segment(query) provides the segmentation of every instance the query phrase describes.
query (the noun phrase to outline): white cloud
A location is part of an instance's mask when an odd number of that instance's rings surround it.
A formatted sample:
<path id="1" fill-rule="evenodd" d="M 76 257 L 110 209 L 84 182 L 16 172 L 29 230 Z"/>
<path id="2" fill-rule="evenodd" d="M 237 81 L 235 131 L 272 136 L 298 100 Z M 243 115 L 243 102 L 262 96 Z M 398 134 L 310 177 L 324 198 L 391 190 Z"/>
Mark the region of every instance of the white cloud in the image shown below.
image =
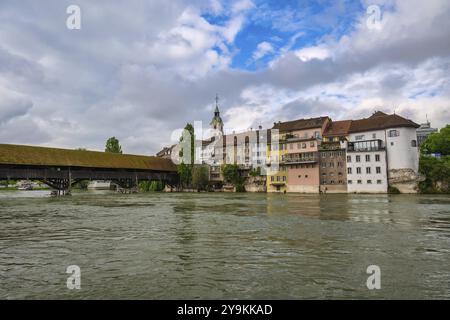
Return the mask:
<path id="1" fill-rule="evenodd" d="M 238 130 L 261 125 L 271 126 L 274 121 L 306 116 L 330 115 L 335 119 L 368 115 L 377 107 L 403 114 L 419 122 L 428 114 L 434 126 L 449 123 L 450 79 L 450 2 L 442 0 L 427 2 L 417 0 L 401 1 L 387 0 L 383 2 L 383 29 L 370 31 L 365 24 L 366 15 L 363 11 L 350 32 L 338 37 L 333 31 L 303 48 L 297 48 L 309 30 L 304 29 L 306 22 L 335 26 L 331 18 L 340 9 L 337 5 L 321 16 L 285 17 L 292 22 L 287 28 L 293 32 L 292 40 L 284 45 L 266 36 L 278 49 L 264 45 L 254 52 L 256 58 L 270 54 L 275 57 L 268 68 L 253 72 L 233 69 L 232 62 L 236 50 L 236 37 L 250 23 L 248 16 L 257 10 L 262 17 L 261 7 L 254 8 L 248 0 L 221 5 L 175 0 L 169 2 L 163 0 L 114 2 L 105 7 L 98 2 L 79 0 L 83 13 L 83 29 L 79 32 L 69 32 L 64 26 L 65 2 L 56 0 L 19 2 L 6 0 L 0 4 L 0 141 L 5 142 L 28 143 L 66 147 L 84 147 L 101 150 L 107 137 L 115 135 L 120 138 L 125 152 L 152 154 L 169 141 L 171 131 L 195 120 L 209 124 L 215 92 L 219 93 L 226 127 Z M 205 19 L 203 13 L 212 11 L 221 16 L 216 22 Z M 282 19 L 284 12 L 278 14 L 280 27 L 286 21 Z M 275 23 L 275 15 L 265 11 Z"/>
<path id="2" fill-rule="evenodd" d="M 314 47 L 309 47 L 300 49 L 295 52 L 298 58 L 304 62 L 306 62 L 313 59 L 323 60 L 329 57 L 330 57 L 330 53 L 328 49 L 324 47 L 316 46 Z"/>
<path id="3" fill-rule="evenodd" d="M 258 60 L 267 55 L 274 52 L 274 48 L 273 47 L 269 42 L 264 41 L 258 44 L 256 50 L 254 51 L 252 56 L 254 60 Z"/>
<path id="4" fill-rule="evenodd" d="M 240 1 L 236 1 L 232 6 L 232 11 L 233 13 L 237 13 L 245 11 L 251 9 L 255 7 L 255 4 L 250 0 L 238 0 Z"/>

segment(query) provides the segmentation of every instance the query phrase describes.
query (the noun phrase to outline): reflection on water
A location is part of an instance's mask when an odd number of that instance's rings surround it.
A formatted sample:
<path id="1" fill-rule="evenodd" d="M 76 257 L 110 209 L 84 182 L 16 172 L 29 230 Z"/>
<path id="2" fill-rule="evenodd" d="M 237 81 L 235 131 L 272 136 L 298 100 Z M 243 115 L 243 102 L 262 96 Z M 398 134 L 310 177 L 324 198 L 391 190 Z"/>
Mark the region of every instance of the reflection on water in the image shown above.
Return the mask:
<path id="1" fill-rule="evenodd" d="M 27 192 L 0 192 L 0 298 L 218 298 L 450 298 L 450 198 L 445 196 L 399 195 L 330 195 L 256 194 L 163 194 L 120 195 L 109 193 L 80 193 L 64 198 L 49 198 L 46 191 Z M 366 287 L 366 267 L 373 264 L 380 265 L 382 276 L 382 290 L 369 291 Z M 65 267 L 75 264 L 81 267 L 81 290 L 67 290 Z"/>

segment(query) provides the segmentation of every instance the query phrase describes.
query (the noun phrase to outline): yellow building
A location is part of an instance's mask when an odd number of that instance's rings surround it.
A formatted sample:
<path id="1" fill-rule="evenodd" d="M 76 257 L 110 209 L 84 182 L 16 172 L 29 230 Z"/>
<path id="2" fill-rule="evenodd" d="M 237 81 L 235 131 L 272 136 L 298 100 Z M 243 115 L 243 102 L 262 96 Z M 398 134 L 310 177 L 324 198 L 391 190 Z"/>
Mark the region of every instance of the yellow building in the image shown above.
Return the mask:
<path id="1" fill-rule="evenodd" d="M 285 137 L 282 133 L 278 136 L 273 136 L 270 141 L 267 145 L 267 157 L 266 161 L 267 167 L 267 177 L 266 182 L 267 192 L 286 192 L 288 182 L 287 167 L 283 165 L 282 161 L 283 157 L 287 152 L 287 146 L 285 143 Z"/>

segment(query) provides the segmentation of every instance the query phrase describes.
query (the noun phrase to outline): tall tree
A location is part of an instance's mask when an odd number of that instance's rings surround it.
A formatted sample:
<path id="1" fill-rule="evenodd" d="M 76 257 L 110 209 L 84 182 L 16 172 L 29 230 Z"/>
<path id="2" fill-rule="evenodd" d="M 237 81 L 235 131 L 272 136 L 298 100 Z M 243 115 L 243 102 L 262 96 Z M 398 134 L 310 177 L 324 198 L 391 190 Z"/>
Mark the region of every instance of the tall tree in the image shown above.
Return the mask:
<path id="1" fill-rule="evenodd" d="M 120 153 L 121 155 L 122 151 L 121 146 L 118 139 L 114 137 L 112 137 L 108 139 L 106 143 L 105 152 L 116 153 Z"/>
<path id="2" fill-rule="evenodd" d="M 187 123 L 184 129 L 185 131 L 180 139 L 180 142 L 182 146 L 182 150 L 180 152 L 179 156 L 183 158 L 183 160 L 187 160 L 187 164 L 192 165 L 194 164 L 195 160 L 195 134 L 193 125 L 191 123 Z M 184 154 L 187 152 L 190 151 L 190 158 L 188 154 Z M 185 141 L 184 139 L 189 139 L 189 141 Z"/>
<path id="3" fill-rule="evenodd" d="M 207 187 L 209 182 L 209 171 L 207 166 L 203 165 L 195 165 L 192 170 L 192 183 L 193 187 L 197 189 L 197 191 L 204 190 L 206 190 Z"/>
<path id="4" fill-rule="evenodd" d="M 450 155 L 450 125 L 446 125 L 446 127 L 442 128 L 439 133 L 434 133 L 428 136 L 427 138 L 421 146 L 421 151 L 423 154 L 438 153 L 444 156 Z"/>

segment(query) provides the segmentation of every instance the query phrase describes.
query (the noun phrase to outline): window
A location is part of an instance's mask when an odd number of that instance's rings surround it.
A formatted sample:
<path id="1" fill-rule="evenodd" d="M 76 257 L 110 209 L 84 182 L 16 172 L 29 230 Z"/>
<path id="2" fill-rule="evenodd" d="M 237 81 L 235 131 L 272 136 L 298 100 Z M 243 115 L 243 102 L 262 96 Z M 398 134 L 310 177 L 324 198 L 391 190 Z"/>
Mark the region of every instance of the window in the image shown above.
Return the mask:
<path id="1" fill-rule="evenodd" d="M 366 167 L 366 174 L 371 174 L 371 167 Z"/>
<path id="2" fill-rule="evenodd" d="M 298 178 L 301 178 L 301 175 L 298 175 Z"/>
<path id="3" fill-rule="evenodd" d="M 391 137 L 398 137 L 400 134 L 401 133 L 397 130 L 389 130 L 388 132 L 388 136 Z"/>
<path id="4" fill-rule="evenodd" d="M 393 146 L 394 146 L 394 142 L 391 142 L 390 145 Z"/>
<path id="5" fill-rule="evenodd" d="M 274 176 L 271 176 L 271 180 L 273 183 L 274 180 Z"/>
<path id="6" fill-rule="evenodd" d="M 417 147 L 417 141 L 415 140 L 411 140 L 411 147 Z"/>
<path id="7" fill-rule="evenodd" d="M 373 133 L 372 136 L 373 139 L 376 139 L 376 133 Z"/>
<path id="8" fill-rule="evenodd" d="M 362 184 L 362 180 L 357 180 L 357 184 Z"/>
<path id="9" fill-rule="evenodd" d="M 348 180 L 348 184 L 352 184 L 352 180 Z"/>
<path id="10" fill-rule="evenodd" d="M 326 168 L 327 166 L 325 162 L 322 163 L 322 168 Z"/>
<path id="11" fill-rule="evenodd" d="M 332 162 L 330 162 L 329 165 L 330 168 L 334 168 L 334 163 Z"/>
<path id="12" fill-rule="evenodd" d="M 368 162 L 370 162 L 370 155 L 366 155 L 365 157 L 365 161 Z"/>
<path id="13" fill-rule="evenodd" d="M 351 156 L 347 156 L 347 162 L 351 162 Z"/>
<path id="14" fill-rule="evenodd" d="M 314 147 L 315 145 L 316 144 L 312 141 L 311 143 L 310 141 L 310 147 Z"/>
<path id="15" fill-rule="evenodd" d="M 352 168 L 348 168 L 347 171 L 348 174 L 352 174 Z"/>
<path id="16" fill-rule="evenodd" d="M 361 168 L 359 167 L 355 168 L 357 169 L 357 174 L 361 174 Z"/>
<path id="17" fill-rule="evenodd" d="M 306 143 L 302 143 L 302 148 L 305 149 L 306 147 Z"/>
<path id="18" fill-rule="evenodd" d="M 286 176 L 283 176 L 283 180 L 285 183 L 286 180 Z"/>
<path id="19" fill-rule="evenodd" d="M 341 180 L 338 181 L 339 184 L 343 184 L 343 181 Z"/>
<path id="20" fill-rule="evenodd" d="M 376 172 L 377 174 L 381 174 L 381 167 L 376 167 Z"/>
<path id="21" fill-rule="evenodd" d="M 314 132 L 315 138 L 320 138 L 320 132 L 319 131 L 316 131 Z"/>
<path id="22" fill-rule="evenodd" d="M 280 180 L 280 176 L 277 176 L 277 182 L 281 181 Z"/>
<path id="23" fill-rule="evenodd" d="M 372 180 L 367 180 L 367 184 L 372 184 Z"/>
<path id="24" fill-rule="evenodd" d="M 360 162 L 360 160 L 361 160 L 359 155 L 357 155 L 356 158 L 356 162 Z"/>
<path id="25" fill-rule="evenodd" d="M 355 140 L 359 141 L 360 140 L 364 140 L 364 135 L 359 135 L 355 137 Z"/>
<path id="26" fill-rule="evenodd" d="M 335 182 L 336 181 L 332 180 L 331 179 L 330 184 L 335 184 Z"/>
<path id="27" fill-rule="evenodd" d="M 323 174 L 322 172 L 322 176 L 326 176 L 326 175 L 325 171 Z"/>
<path id="28" fill-rule="evenodd" d="M 305 178 L 308 178 L 308 175 L 305 175 Z"/>
<path id="29" fill-rule="evenodd" d="M 338 162 L 337 165 L 337 167 L 342 167 L 342 162 Z"/>
<path id="30" fill-rule="evenodd" d="M 375 160 L 376 162 L 380 162 L 380 155 L 378 154 L 375 155 Z"/>
<path id="31" fill-rule="evenodd" d="M 382 184 L 382 180 L 377 180 L 377 184 Z"/>

